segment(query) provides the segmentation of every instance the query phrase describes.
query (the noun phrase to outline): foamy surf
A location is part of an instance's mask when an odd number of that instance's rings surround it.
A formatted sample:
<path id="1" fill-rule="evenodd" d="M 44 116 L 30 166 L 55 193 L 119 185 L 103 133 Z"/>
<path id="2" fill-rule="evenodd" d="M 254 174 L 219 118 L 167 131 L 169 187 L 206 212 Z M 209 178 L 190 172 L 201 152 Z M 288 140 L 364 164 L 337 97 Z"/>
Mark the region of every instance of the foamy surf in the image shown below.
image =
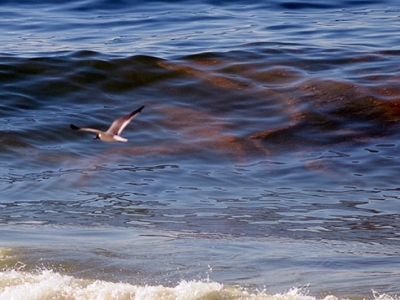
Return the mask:
<path id="1" fill-rule="evenodd" d="M 319 298 L 309 295 L 307 288 L 292 288 L 284 293 L 270 294 L 266 291 L 251 290 L 238 286 L 226 285 L 208 280 L 201 281 L 195 280 L 189 281 L 183 280 L 173 287 L 158 285 L 137 285 L 129 283 L 118 283 L 101 280 L 83 279 L 60 273 L 50 269 L 39 269 L 35 271 L 26 271 L 23 263 L 17 262 L 12 269 L 3 265 L 3 269 L 0 273 L 0 300 L 41 300 L 45 299 L 60 300 L 114 300 L 125 299 L 140 300 L 212 300 L 221 299 L 226 300 L 237 299 L 256 300 L 340 300 L 335 295 L 329 295 L 323 298 Z M 372 291 L 370 299 L 379 300 L 397 300 L 398 298 Z M 0 247 L 0 262 L 13 257 L 10 249 Z"/>
<path id="2" fill-rule="evenodd" d="M 102 299 L 113 300 L 125 299 L 146 300 L 181 300 L 234 299 L 259 300 L 263 299 L 274 300 L 317 300 L 317 298 L 307 295 L 307 290 L 300 288 L 292 288 L 287 293 L 271 295 L 263 291 L 250 292 L 238 286 L 226 286 L 220 283 L 214 282 L 190 281 L 182 281 L 174 287 L 168 287 L 160 285 L 148 286 L 143 286 L 126 283 L 118 283 L 96 280 L 79 279 L 72 276 L 60 274 L 51 270 L 43 270 L 36 273 L 13 270 L 7 270 L 0 273 L 0 300 L 19 300 L 66 299 L 87 300 L 94 299 L 98 300 Z M 393 300 L 396 298 L 386 295 L 379 295 L 373 292 L 373 298 L 377 300 Z M 336 296 L 330 295 L 322 299 L 326 300 L 339 300 Z"/>
<path id="3" fill-rule="evenodd" d="M 37 273 L 33 273 L 14 270 L 8 270 L 0 273 L 0 299 L 30 300 L 43 299 L 116 299 L 144 299 L 148 300 L 155 299 L 159 300 L 186 299 L 244 299 L 297 300 L 315 300 L 315 298 L 310 296 L 304 295 L 299 289 L 293 289 L 285 294 L 269 295 L 264 292 L 250 292 L 235 286 L 228 286 L 215 282 L 187 281 L 182 281 L 174 287 L 166 287 L 161 285 L 155 286 L 142 286 L 125 283 L 116 283 L 97 280 L 93 281 L 90 280 L 78 279 L 72 276 L 62 274 L 49 270 L 44 270 Z M 326 300 L 333 300 L 338 299 L 335 297 L 327 297 Z"/>

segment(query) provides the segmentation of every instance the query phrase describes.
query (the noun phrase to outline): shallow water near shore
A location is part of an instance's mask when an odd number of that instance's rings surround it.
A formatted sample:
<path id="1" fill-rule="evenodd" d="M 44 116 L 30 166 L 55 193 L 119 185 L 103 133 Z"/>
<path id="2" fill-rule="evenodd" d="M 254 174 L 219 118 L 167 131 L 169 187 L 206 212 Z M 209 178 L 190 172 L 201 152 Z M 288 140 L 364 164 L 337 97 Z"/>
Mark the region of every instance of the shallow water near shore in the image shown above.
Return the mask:
<path id="1" fill-rule="evenodd" d="M 311 1 L 273 1 L 268 4 L 257 1 L 248 4 L 180 1 L 130 4 L 122 2 L 69 1 L 61 5 L 2 2 L 4 33 L 0 39 L 0 142 L 0 299 L 363 299 L 396 299 L 400 292 L 398 285 L 399 267 L 399 121 L 400 117 L 398 27 L 399 8 L 392 2 L 344 1 L 329 6 Z M 69 124 L 106 130 L 113 120 L 142 106 L 146 107 L 122 133 L 128 143 L 102 143 L 91 134 L 70 130 Z"/>

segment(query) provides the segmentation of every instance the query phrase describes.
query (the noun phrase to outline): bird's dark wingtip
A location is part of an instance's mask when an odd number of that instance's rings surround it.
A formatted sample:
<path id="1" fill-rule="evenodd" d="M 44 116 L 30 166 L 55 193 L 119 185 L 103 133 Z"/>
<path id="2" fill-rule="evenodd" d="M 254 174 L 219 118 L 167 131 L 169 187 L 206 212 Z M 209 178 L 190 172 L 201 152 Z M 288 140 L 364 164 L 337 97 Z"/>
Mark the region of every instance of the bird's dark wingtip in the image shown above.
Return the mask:
<path id="1" fill-rule="evenodd" d="M 129 114 L 130 115 L 124 116 L 127 118 L 131 118 L 133 117 L 142 111 L 145 106 L 144 105 L 142 106 Z"/>
<path id="2" fill-rule="evenodd" d="M 136 113 L 140 113 L 143 109 L 145 106 L 144 104 L 143 106 L 142 106 L 135 111 Z"/>
<path id="3" fill-rule="evenodd" d="M 70 128 L 74 130 L 79 130 L 80 128 L 72 124 L 70 124 Z"/>

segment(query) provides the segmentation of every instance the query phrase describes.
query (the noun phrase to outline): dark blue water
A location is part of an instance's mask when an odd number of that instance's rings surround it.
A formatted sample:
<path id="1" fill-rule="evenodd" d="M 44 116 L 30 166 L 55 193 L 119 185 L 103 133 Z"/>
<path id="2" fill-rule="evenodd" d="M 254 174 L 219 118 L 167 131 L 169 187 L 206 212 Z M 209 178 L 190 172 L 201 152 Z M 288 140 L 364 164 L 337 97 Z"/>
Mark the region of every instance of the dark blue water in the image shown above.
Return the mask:
<path id="1" fill-rule="evenodd" d="M 245 4 L 238 1 L 230 2 L 196 1 L 136 2 L 122 1 L 68 1 L 64 3 L 20 1 L 3 1 L 1 15 L 2 39 L 2 53 L 7 56 L 12 55 L 39 57 L 46 54 L 58 56 L 79 50 L 100 52 L 107 55 L 116 54 L 124 56 L 141 55 L 149 55 L 161 58 L 175 58 L 214 51 L 232 52 L 255 47 L 253 43 L 270 43 L 275 50 L 285 45 L 298 49 L 318 48 L 328 50 L 340 49 L 361 51 L 386 50 L 396 49 L 399 41 L 397 33 L 398 19 L 398 9 L 396 2 L 388 1 L 337 1 L 331 4 L 322 4 L 318 1 L 251 1 Z"/>
<path id="2" fill-rule="evenodd" d="M 0 3 L 0 125 L 0 299 L 263 299 L 340 299 L 344 298 L 393 299 L 398 294 L 399 246 L 399 123 L 400 115 L 399 87 L 400 56 L 398 35 L 400 9 L 394 1 L 338 1 L 331 3 L 312 1 L 224 2 L 202 1 L 127 2 L 121 1 L 69 1 L 59 4 L 4 1 Z M 93 139 L 94 134 L 70 130 L 70 124 L 107 130 L 113 120 L 143 105 L 144 109 L 122 132 L 128 143 L 106 143 Z"/>

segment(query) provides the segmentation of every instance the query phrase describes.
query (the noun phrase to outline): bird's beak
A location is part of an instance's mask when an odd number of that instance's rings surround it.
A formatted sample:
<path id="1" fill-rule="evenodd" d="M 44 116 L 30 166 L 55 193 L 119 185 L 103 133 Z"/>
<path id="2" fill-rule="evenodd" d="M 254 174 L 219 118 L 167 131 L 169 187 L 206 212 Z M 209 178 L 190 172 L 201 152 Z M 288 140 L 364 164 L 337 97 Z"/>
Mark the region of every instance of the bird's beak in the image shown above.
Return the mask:
<path id="1" fill-rule="evenodd" d="M 94 140 L 99 139 L 99 135 L 97 135 L 92 139 Z"/>

